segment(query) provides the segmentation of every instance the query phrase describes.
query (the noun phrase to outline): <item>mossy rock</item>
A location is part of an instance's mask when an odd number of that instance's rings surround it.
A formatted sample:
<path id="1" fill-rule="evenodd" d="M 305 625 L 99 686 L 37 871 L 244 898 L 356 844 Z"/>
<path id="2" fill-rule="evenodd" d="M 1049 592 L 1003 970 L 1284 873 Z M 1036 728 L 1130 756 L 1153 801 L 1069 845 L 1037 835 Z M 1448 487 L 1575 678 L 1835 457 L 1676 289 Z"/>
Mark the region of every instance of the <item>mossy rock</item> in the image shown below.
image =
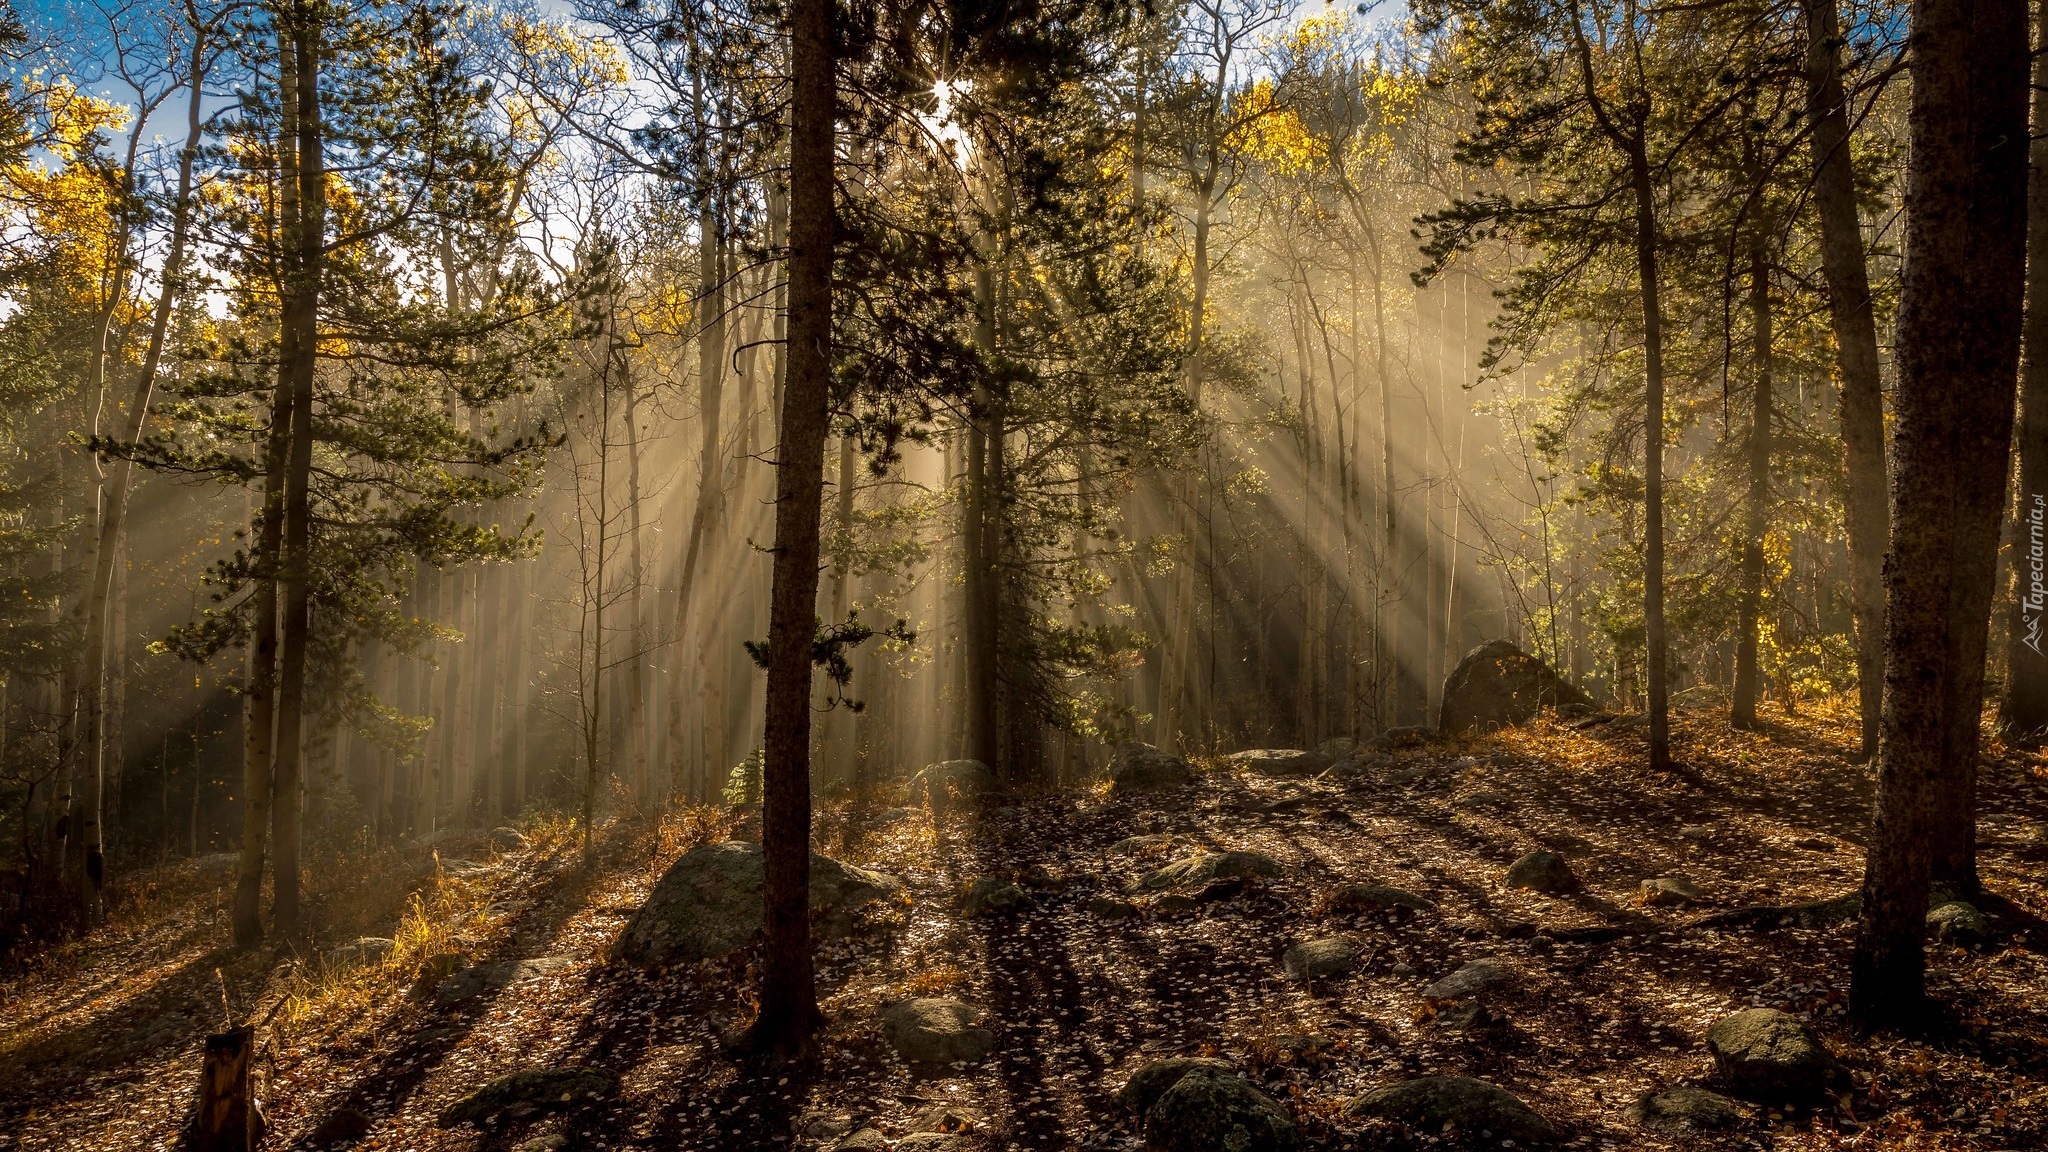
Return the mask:
<path id="1" fill-rule="evenodd" d="M 1348 1115 L 1379 1117 L 1437 1136 L 1448 1124 L 1467 1137 L 1482 1136 L 1495 1142 L 1507 1137 L 1525 1145 L 1553 1144 L 1558 1138 L 1557 1129 L 1513 1094 L 1486 1081 L 1460 1076 L 1433 1076 L 1398 1082 L 1378 1088 L 1357 1099 L 1346 1110 Z"/>
<path id="2" fill-rule="evenodd" d="M 1160 891 L 1198 886 L 1220 878 L 1278 876 L 1283 870 L 1283 866 L 1268 856 L 1253 852 L 1232 851 L 1219 853 L 1203 853 L 1173 862 L 1145 875 L 1129 886 L 1130 891 Z"/>
<path id="3" fill-rule="evenodd" d="M 1504 881 L 1508 887 L 1526 889 L 1548 894 L 1568 892 L 1577 887 L 1578 881 L 1564 856 L 1544 849 L 1526 854 L 1514 862 L 1507 871 Z"/>
<path id="4" fill-rule="evenodd" d="M 1729 1129 L 1741 1124 L 1742 1114 L 1735 1102 L 1722 1095 L 1698 1087 L 1679 1087 L 1660 1092 L 1645 1092 L 1627 1110 L 1627 1119 L 1638 1125 L 1664 1134 L 1679 1135 Z"/>
<path id="5" fill-rule="evenodd" d="M 1719 1020 L 1708 1030 L 1707 1045 L 1724 1080 L 1737 1095 L 1767 1103 L 1806 1103 L 1818 1100 L 1828 1088 L 1841 1081 L 1846 1073 L 1802 1019 L 1768 1008 L 1753 1008 Z"/>
<path id="6" fill-rule="evenodd" d="M 1210 1067 L 1190 1068 L 1158 1097 L 1146 1114 L 1144 1126 L 1145 1146 L 1153 1152 L 1292 1152 L 1300 1146 L 1299 1132 L 1287 1110 L 1265 1093 L 1229 1071 Z"/>

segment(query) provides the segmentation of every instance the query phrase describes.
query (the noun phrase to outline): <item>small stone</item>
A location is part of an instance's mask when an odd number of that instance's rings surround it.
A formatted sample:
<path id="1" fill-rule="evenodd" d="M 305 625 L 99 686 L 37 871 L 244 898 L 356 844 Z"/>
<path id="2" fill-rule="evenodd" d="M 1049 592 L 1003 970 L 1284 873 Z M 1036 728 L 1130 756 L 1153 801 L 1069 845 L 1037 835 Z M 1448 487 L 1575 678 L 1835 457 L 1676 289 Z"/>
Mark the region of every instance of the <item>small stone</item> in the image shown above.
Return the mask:
<path id="1" fill-rule="evenodd" d="M 1577 886 L 1577 879 L 1563 856 L 1551 851 L 1539 850 L 1530 853 L 1515 861 L 1508 869 L 1505 880 L 1507 886 L 1551 894 L 1569 891 Z"/>
<path id="2" fill-rule="evenodd" d="M 438 1126 L 445 1129 L 468 1123 L 480 1123 L 517 1109 L 529 1113 L 558 1108 L 578 1101 L 610 1094 L 616 1086 L 616 1077 L 606 1070 L 584 1067 L 564 1067 L 516 1072 L 497 1078 L 445 1108 L 437 1118 Z"/>
<path id="3" fill-rule="evenodd" d="M 1031 897 L 1015 884 L 995 876 L 984 876 L 975 880 L 960 900 L 960 907 L 963 914 L 970 917 L 985 917 L 1005 915 L 1021 911 L 1032 904 Z"/>
<path id="4" fill-rule="evenodd" d="M 1194 896 L 1181 893 L 1171 893 L 1154 899 L 1149 906 L 1154 915 L 1165 918 L 1176 918 L 1191 915 L 1200 910 L 1201 904 Z"/>
<path id="5" fill-rule="evenodd" d="M 835 1152 L 884 1152 L 888 1147 L 886 1140 L 881 1132 L 873 1128 L 862 1128 L 848 1135 L 833 1146 Z"/>
<path id="6" fill-rule="evenodd" d="M 914 1133 L 928 1133 L 949 1134 L 973 1131 L 985 1122 L 985 1116 L 980 1110 L 955 1103 L 941 1103 L 918 1113 L 910 1122 L 910 1130 Z"/>
<path id="7" fill-rule="evenodd" d="M 1350 939 L 1340 936 L 1327 936 L 1304 941 L 1289 948 L 1283 956 L 1283 969 L 1293 978 L 1307 980 L 1318 979 L 1344 974 L 1354 969 L 1361 953 L 1359 946 Z"/>
<path id="8" fill-rule="evenodd" d="M 1260 853 L 1233 851 L 1218 853 L 1204 853 L 1174 862 L 1145 875 L 1128 887 L 1132 891 L 1161 891 L 1166 889 L 1196 887 L 1218 878 L 1247 877 L 1269 877 L 1279 875 L 1283 869 L 1278 862 Z"/>
<path id="9" fill-rule="evenodd" d="M 1741 1122 L 1742 1115 L 1736 1104 L 1725 1096 L 1697 1087 L 1679 1087 L 1660 1092 L 1644 1092 L 1627 1110 L 1627 1119 L 1640 1126 L 1669 1135 L 1680 1135 L 1733 1128 Z"/>
<path id="10" fill-rule="evenodd" d="M 1460 1076 L 1433 1076 L 1398 1082 L 1373 1090 L 1353 1102 L 1345 1111 L 1353 1116 L 1373 1116 L 1395 1121 L 1434 1136 L 1450 1125 L 1465 1134 L 1489 1133 L 1493 1139 L 1511 1139 L 1523 1144 L 1549 1144 L 1558 1138 L 1554 1127 L 1513 1094 L 1486 1081 Z"/>
<path id="11" fill-rule="evenodd" d="M 1713 826 L 1696 824 L 1682 826 L 1676 831 L 1680 837 L 1693 840 L 1705 840 L 1712 839 L 1716 834 L 1716 830 Z"/>
<path id="12" fill-rule="evenodd" d="M 1482 958 L 1468 963 L 1424 989 L 1422 995 L 1426 1001 L 1439 1002 L 1466 999 L 1507 987 L 1519 979 L 1517 971 L 1502 961 L 1490 958 Z"/>
<path id="13" fill-rule="evenodd" d="M 1650 907 L 1675 907 L 1693 904 L 1702 899 L 1702 891 L 1694 881 L 1682 875 L 1674 875 L 1643 880 L 1639 886 L 1638 900 L 1642 905 Z"/>
<path id="14" fill-rule="evenodd" d="M 811 1112 L 799 1118 L 797 1125 L 798 1132 L 806 1137 L 814 1139 L 826 1139 L 844 1136 L 853 1131 L 856 1122 L 852 1114 L 842 1113 Z"/>
<path id="15" fill-rule="evenodd" d="M 1499 807 L 1507 803 L 1507 798 L 1500 793 L 1492 791 L 1478 791 L 1456 800 L 1453 805 L 1461 810 L 1474 811 L 1484 811 Z"/>
<path id="16" fill-rule="evenodd" d="M 568 1146 L 568 1137 L 558 1133 L 538 1137 L 524 1142 L 516 1146 L 515 1152 L 558 1152 Z"/>
<path id="17" fill-rule="evenodd" d="M 1949 901 L 1937 905 L 1928 912 L 1926 919 L 1930 934 L 1941 942 L 1966 947 L 1982 943 L 1991 937 L 1992 925 L 1989 919 L 1973 905 L 1960 901 Z"/>
<path id="18" fill-rule="evenodd" d="M 895 1152 L 952 1152 L 967 1147 L 966 1143 L 958 1135 L 947 1133 L 920 1132 L 908 1135 L 895 1145 Z"/>
<path id="19" fill-rule="evenodd" d="M 986 1057 L 995 1047 L 995 1034 L 978 1026 L 983 1014 L 980 1009 L 953 999 L 923 998 L 904 1001 L 884 1008 L 881 1014 L 884 1037 L 912 1068 L 940 1067 L 959 1062 L 973 1063 Z"/>
<path id="20" fill-rule="evenodd" d="M 1707 1032 L 1707 1045 L 1725 1082 L 1739 1095 L 1769 1103 L 1816 1100 L 1844 1072 L 1804 1021 L 1781 1011 L 1754 1007 L 1717 1021 Z"/>
<path id="21" fill-rule="evenodd" d="M 1130 901 L 1107 895 L 1099 895 L 1090 899 L 1086 907 L 1091 914 L 1110 920 L 1121 920 L 1130 918 L 1138 914 L 1139 908 Z"/>
<path id="22" fill-rule="evenodd" d="M 1832 853 L 1837 850 L 1837 846 L 1833 841 L 1815 837 L 1798 839 L 1794 841 L 1794 847 L 1804 850 L 1826 853 Z"/>
<path id="23" fill-rule="evenodd" d="M 512 852 L 523 851 L 530 847 L 529 839 L 519 829 L 509 826 L 502 826 L 491 830 L 490 841 L 494 847 L 504 852 Z"/>
<path id="24" fill-rule="evenodd" d="M 1068 879 L 1052 871 L 1041 862 L 1033 862 L 1021 870 L 1018 876 L 1018 883 L 1025 887 L 1041 891 L 1056 892 L 1064 890 L 1068 884 Z"/>

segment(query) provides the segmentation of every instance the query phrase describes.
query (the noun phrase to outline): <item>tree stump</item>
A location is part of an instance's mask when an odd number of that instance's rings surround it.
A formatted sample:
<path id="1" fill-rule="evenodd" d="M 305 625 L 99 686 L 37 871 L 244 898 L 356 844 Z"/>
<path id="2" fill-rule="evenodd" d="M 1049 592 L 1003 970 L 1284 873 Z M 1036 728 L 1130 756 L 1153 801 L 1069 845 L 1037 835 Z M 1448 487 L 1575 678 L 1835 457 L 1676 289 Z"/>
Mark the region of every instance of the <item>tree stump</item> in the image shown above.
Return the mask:
<path id="1" fill-rule="evenodd" d="M 257 1147 L 261 1139 L 262 1122 L 251 1097 L 250 1068 L 255 1047 L 253 1028 L 245 1026 L 205 1037 L 197 1126 L 191 1146 L 199 1152 L 246 1152 Z"/>

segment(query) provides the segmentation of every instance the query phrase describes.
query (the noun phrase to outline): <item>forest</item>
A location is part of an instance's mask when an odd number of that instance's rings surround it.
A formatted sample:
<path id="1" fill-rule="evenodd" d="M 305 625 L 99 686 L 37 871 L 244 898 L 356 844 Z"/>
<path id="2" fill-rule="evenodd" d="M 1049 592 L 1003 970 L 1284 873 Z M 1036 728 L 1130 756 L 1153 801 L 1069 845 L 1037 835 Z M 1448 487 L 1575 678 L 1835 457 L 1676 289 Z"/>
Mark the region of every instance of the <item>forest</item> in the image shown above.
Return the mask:
<path id="1" fill-rule="evenodd" d="M 0 0 L 0 913 L 0 1149 L 867 1150 L 1984 1149 L 2048 1148 L 2048 0 Z"/>

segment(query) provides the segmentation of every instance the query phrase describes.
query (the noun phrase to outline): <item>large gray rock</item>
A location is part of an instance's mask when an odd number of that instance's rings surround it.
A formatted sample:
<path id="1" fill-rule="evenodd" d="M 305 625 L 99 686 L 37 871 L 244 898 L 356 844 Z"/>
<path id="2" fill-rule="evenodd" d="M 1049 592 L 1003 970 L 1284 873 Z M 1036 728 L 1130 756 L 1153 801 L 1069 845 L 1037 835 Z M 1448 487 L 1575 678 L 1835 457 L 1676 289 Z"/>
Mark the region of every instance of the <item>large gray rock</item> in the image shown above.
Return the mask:
<path id="1" fill-rule="evenodd" d="M 1230 1071 L 1210 1067 L 1192 1067 L 1170 1085 L 1144 1115 L 1145 1146 L 1154 1152 L 1290 1152 L 1299 1147 L 1299 1133 L 1289 1112 L 1269 1096 Z"/>
<path id="2" fill-rule="evenodd" d="M 1111 772 L 1112 793 L 1121 794 L 1153 792 L 1181 787 L 1193 782 L 1193 771 L 1184 757 L 1142 742 L 1132 742 L 1120 746 L 1116 753 Z"/>
<path id="3" fill-rule="evenodd" d="M 1508 987 L 1519 979 L 1517 972 L 1503 961 L 1490 958 L 1482 958 L 1468 963 L 1425 988 L 1422 995 L 1427 1001 L 1438 1002 L 1466 999 Z"/>
<path id="4" fill-rule="evenodd" d="M 923 998 L 904 1001 L 884 1007 L 881 1014 L 884 1037 L 906 1062 L 917 1068 L 934 1068 L 961 1062 L 975 1062 L 987 1056 L 994 1049 L 995 1034 L 979 1026 L 983 1014 L 980 1009 L 953 999 Z"/>
<path id="5" fill-rule="evenodd" d="M 1344 974 L 1352 970 L 1360 958 L 1361 950 L 1355 942 L 1343 936 L 1326 936 L 1303 941 L 1287 949 L 1283 956 L 1283 967 L 1288 974 L 1297 979 L 1311 980 Z"/>
<path id="6" fill-rule="evenodd" d="M 631 917 L 612 951 L 613 958 L 645 967 L 677 966 L 722 957 L 748 944 L 763 925 L 764 861 L 759 844 L 731 841 L 700 846 L 677 860 L 658 882 L 645 905 Z M 893 877 L 847 865 L 823 856 L 812 855 L 809 891 L 816 933 L 823 938 L 841 937 L 853 931 L 860 908 L 896 893 L 901 883 Z"/>
<path id="7" fill-rule="evenodd" d="M 1521 857 L 1510 866 L 1505 877 L 1507 887 L 1527 889 L 1549 894 L 1563 893 L 1575 888 L 1579 882 L 1563 856 L 1554 852 L 1539 850 Z"/>
<path id="8" fill-rule="evenodd" d="M 1269 776 L 1301 776 L 1314 775 L 1329 767 L 1333 759 L 1320 753 L 1295 749 L 1253 749 L 1231 754 L 1224 759 L 1230 766 Z"/>
<path id="9" fill-rule="evenodd" d="M 1350 1115 L 1380 1117 L 1437 1135 L 1449 1124 L 1465 1137 L 1482 1136 L 1496 1143 L 1506 1137 L 1525 1145 L 1555 1143 L 1558 1135 L 1554 1127 L 1514 1095 L 1488 1082 L 1461 1076 L 1432 1076 L 1390 1084 L 1374 1090 L 1354 1101 L 1346 1110 Z"/>
<path id="10" fill-rule="evenodd" d="M 1157 891 L 1201 885 L 1217 879 L 1237 877 L 1267 877 L 1279 875 L 1283 869 L 1277 861 L 1260 853 L 1232 851 L 1220 853 L 1205 853 L 1175 861 L 1143 876 L 1128 887 L 1132 891 Z"/>
<path id="11" fill-rule="evenodd" d="M 928 765 L 915 774 L 909 783 L 909 794 L 912 804 L 922 804 L 941 809 L 955 803 L 978 800 L 994 792 L 997 787 L 996 775 L 988 766 L 977 760 L 961 759 L 940 762 Z"/>
<path id="12" fill-rule="evenodd" d="M 1543 707 L 1569 705 L 1592 706 L 1592 699 L 1539 660 L 1504 639 L 1483 643 L 1465 655 L 1446 679 L 1443 690 L 1439 726 L 1445 732 L 1481 731 L 1525 723 L 1539 714 Z"/>
<path id="13" fill-rule="evenodd" d="M 1845 1073 L 1803 1020 L 1786 1013 L 1768 1008 L 1753 1008 L 1719 1020 L 1708 1031 L 1707 1044 L 1722 1078 L 1736 1094 L 1765 1103 L 1815 1101 Z"/>
<path id="14" fill-rule="evenodd" d="M 1630 1121 L 1648 1129 L 1670 1135 L 1684 1135 L 1732 1128 L 1741 1122 L 1742 1114 L 1734 1102 L 1719 1094 L 1697 1087 L 1679 1087 L 1660 1092 L 1645 1092 L 1631 1105 L 1626 1114 Z"/>
<path id="15" fill-rule="evenodd" d="M 443 1109 L 436 1120 L 440 1128 L 451 1128 L 466 1123 L 483 1123 L 507 1111 L 538 1111 L 562 1108 L 579 1101 L 608 1095 L 616 1088 L 617 1078 L 606 1070 L 584 1067 L 564 1067 L 521 1071 L 498 1077 Z"/>

